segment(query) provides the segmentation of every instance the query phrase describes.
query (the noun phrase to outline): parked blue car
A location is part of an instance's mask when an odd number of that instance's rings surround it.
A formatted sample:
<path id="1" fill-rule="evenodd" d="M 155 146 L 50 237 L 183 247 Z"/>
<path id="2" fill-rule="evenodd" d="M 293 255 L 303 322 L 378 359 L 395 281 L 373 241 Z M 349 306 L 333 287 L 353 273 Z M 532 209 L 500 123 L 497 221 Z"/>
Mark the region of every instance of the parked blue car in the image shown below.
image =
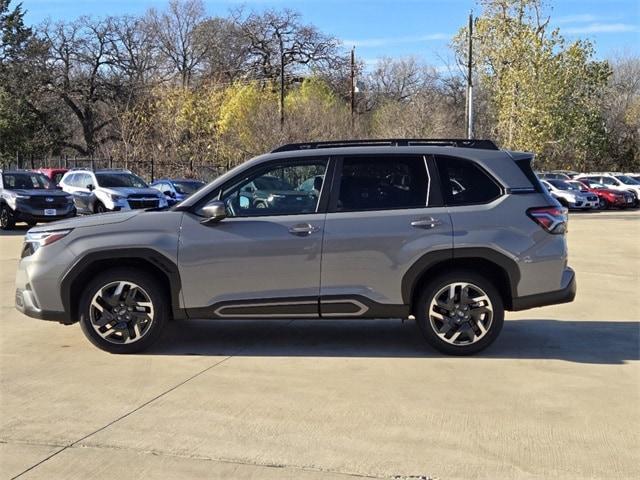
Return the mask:
<path id="1" fill-rule="evenodd" d="M 202 181 L 191 179 L 161 179 L 152 183 L 150 186 L 164 193 L 170 206 L 171 206 L 185 199 L 206 184 Z"/>

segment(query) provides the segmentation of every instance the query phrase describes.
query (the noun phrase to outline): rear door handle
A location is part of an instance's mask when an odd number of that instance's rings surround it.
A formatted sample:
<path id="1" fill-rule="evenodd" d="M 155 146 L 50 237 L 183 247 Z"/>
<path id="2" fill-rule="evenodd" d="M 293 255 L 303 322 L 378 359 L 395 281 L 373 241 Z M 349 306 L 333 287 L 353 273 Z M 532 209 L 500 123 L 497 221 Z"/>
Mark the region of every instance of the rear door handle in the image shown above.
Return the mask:
<path id="1" fill-rule="evenodd" d="M 298 224 L 291 226 L 288 230 L 292 235 L 301 236 L 307 236 L 320 230 L 320 228 L 310 224 L 307 223 L 303 224 Z"/>
<path id="2" fill-rule="evenodd" d="M 441 220 L 432 217 L 427 218 L 415 220 L 411 222 L 411 226 L 415 228 L 427 229 L 431 229 L 436 227 L 442 224 Z"/>

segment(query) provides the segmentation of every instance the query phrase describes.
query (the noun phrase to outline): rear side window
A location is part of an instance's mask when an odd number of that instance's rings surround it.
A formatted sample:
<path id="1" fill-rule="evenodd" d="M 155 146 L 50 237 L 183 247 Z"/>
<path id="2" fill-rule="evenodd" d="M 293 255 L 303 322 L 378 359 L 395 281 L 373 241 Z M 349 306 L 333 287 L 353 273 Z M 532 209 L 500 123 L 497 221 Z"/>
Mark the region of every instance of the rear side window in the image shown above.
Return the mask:
<path id="1" fill-rule="evenodd" d="M 369 156 L 365 157 L 344 157 L 336 211 L 359 211 L 416 208 L 424 208 L 427 204 L 427 198 L 429 187 L 429 181 L 424 158 L 419 156 Z"/>
<path id="2" fill-rule="evenodd" d="M 436 160 L 441 181 L 444 198 L 447 205 L 462 205 L 487 203 L 495 199 L 501 195 L 501 190 L 498 184 L 486 173 L 478 166 L 474 162 L 454 157 L 437 156 Z"/>

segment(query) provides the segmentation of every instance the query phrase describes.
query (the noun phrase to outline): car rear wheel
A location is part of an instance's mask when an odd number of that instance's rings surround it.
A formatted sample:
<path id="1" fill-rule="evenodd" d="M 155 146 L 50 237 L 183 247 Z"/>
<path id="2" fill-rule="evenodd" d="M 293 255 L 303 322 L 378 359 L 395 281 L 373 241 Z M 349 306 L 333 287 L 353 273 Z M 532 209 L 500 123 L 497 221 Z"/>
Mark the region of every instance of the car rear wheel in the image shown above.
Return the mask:
<path id="1" fill-rule="evenodd" d="M 458 270 L 438 276 L 425 287 L 418 302 L 415 317 L 422 333 L 428 343 L 441 352 L 452 355 L 468 355 L 476 353 L 488 347 L 498 336 L 502 328 L 504 319 L 504 308 L 501 296 L 493 284 L 485 278 L 470 271 Z"/>
<path id="2" fill-rule="evenodd" d="M 86 337 L 97 347 L 111 353 L 136 353 L 149 347 L 159 338 L 169 315 L 169 307 L 164 289 L 151 275 L 137 270 L 124 268 L 108 270 L 91 281 L 81 296 L 79 307 L 81 328 Z"/>
<path id="3" fill-rule="evenodd" d="M 604 198 L 600 197 L 599 200 L 599 208 L 605 210 L 603 209 L 608 209 L 610 205 L 609 204 Z"/>
<path id="4" fill-rule="evenodd" d="M 0 207 L 0 229 L 5 230 L 12 230 L 15 226 L 15 220 L 11 211 L 5 204 Z"/>

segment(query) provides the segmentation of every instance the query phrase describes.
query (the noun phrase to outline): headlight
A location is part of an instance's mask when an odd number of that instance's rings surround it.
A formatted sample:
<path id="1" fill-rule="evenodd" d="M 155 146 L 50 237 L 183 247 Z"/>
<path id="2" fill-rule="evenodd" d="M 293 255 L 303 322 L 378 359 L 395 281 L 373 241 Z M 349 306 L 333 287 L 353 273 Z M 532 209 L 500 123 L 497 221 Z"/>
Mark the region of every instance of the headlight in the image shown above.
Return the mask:
<path id="1" fill-rule="evenodd" d="M 16 201 L 19 199 L 28 199 L 32 198 L 28 195 L 25 195 L 14 193 L 9 192 L 9 195 L 7 195 L 6 200 L 7 203 L 11 208 L 15 210 L 16 208 Z"/>
<path id="2" fill-rule="evenodd" d="M 127 197 L 118 194 L 108 193 L 107 192 L 107 196 L 113 201 L 118 201 L 123 200 Z"/>
<path id="3" fill-rule="evenodd" d="M 27 232 L 25 239 L 25 245 L 31 248 L 31 253 L 35 253 L 39 248 L 53 243 L 65 237 L 72 231 L 70 228 L 66 230 L 56 230 L 40 232 Z"/>

